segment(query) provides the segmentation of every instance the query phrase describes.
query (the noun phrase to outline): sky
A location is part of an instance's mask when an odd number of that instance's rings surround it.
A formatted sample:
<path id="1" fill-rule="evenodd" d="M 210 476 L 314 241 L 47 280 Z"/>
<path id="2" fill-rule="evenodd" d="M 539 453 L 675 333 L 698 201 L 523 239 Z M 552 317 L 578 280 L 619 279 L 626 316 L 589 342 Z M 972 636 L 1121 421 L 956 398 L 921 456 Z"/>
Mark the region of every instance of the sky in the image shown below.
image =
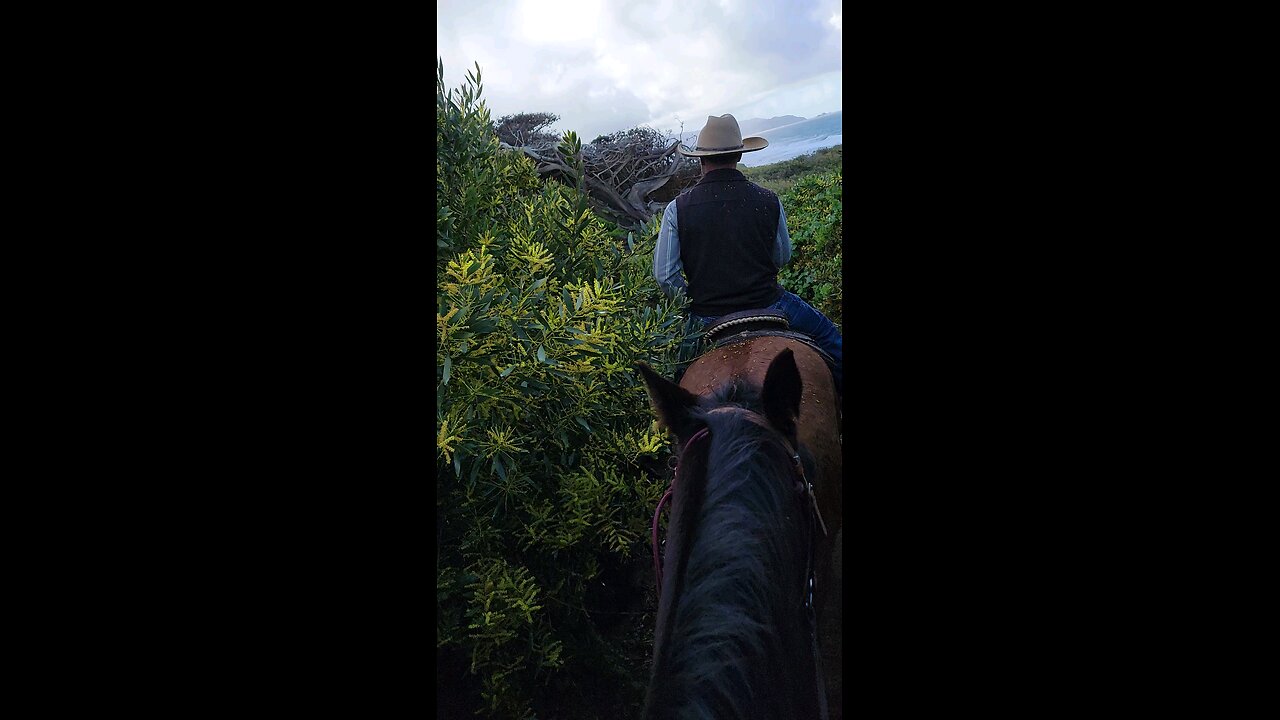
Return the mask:
<path id="1" fill-rule="evenodd" d="M 730 113 L 740 120 L 793 114 L 807 118 L 841 109 L 841 0 L 495 0 L 443 0 L 437 3 L 437 56 L 444 64 L 445 89 L 460 87 L 467 70 L 480 63 L 484 99 L 493 120 L 519 112 L 551 112 L 561 117 L 551 128 L 559 133 L 574 129 L 586 144 L 600 135 L 644 125 L 666 132 L 696 132 L 710 116 Z"/>

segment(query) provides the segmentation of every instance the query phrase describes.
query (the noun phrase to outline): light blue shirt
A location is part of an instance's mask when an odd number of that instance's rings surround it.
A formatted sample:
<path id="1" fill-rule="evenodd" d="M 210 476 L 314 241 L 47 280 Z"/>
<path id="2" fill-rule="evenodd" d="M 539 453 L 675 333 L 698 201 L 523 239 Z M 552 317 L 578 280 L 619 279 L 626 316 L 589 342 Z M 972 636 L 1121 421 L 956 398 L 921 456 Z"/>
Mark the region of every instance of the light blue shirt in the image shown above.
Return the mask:
<path id="1" fill-rule="evenodd" d="M 672 200 L 665 209 L 654 253 L 653 274 L 659 285 L 668 297 L 673 297 L 678 290 L 687 294 L 687 284 L 684 278 L 679 245 L 676 201 Z M 781 269 L 789 260 L 791 255 L 791 243 L 787 229 L 785 212 L 779 198 L 779 218 L 775 246 L 774 258 L 777 268 Z"/>

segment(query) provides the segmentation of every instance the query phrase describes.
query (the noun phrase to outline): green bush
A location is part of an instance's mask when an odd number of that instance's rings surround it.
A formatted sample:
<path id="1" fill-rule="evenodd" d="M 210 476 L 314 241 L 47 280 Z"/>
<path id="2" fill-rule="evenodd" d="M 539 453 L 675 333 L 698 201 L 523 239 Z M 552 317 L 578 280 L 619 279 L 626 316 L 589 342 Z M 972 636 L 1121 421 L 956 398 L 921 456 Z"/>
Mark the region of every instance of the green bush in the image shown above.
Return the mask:
<path id="1" fill-rule="evenodd" d="M 472 711 L 505 718 L 604 716 L 641 703 L 650 618 L 639 613 L 618 631 L 638 638 L 628 656 L 599 627 L 590 596 L 605 569 L 646 566 L 649 521 L 667 480 L 658 472 L 670 449 L 666 435 L 658 430 L 631 362 L 641 358 L 670 377 L 683 336 L 682 306 L 665 298 L 650 275 L 657 222 L 623 238 L 591 214 L 582 190 L 540 181 L 528 158 L 500 149 L 484 104 L 479 66 L 457 90 L 443 88 L 443 66 L 437 62 L 436 458 L 437 468 L 437 684 L 455 712 Z M 653 584 L 651 576 L 635 572 L 631 583 L 615 590 L 636 606 Z M 558 151 L 581 178 L 580 141 L 569 131 Z M 609 695 L 618 710 L 596 705 L 585 711 L 572 711 L 573 698 L 593 693 Z"/>
<path id="2" fill-rule="evenodd" d="M 792 259 L 779 274 L 779 282 L 787 289 L 808 301 L 842 329 L 842 169 L 805 176 L 781 197 L 793 246 Z"/>

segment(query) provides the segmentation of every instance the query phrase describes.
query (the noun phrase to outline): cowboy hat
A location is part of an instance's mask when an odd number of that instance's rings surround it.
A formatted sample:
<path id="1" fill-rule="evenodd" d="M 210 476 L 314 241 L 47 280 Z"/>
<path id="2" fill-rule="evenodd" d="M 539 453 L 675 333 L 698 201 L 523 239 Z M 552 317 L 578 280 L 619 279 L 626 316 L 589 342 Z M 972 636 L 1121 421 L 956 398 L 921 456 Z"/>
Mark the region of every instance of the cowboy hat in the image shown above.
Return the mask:
<path id="1" fill-rule="evenodd" d="M 698 134 L 695 149 L 686 151 L 682 145 L 678 150 L 682 155 L 693 157 L 707 157 L 742 152 L 749 152 L 763 149 L 768 146 L 768 141 L 760 137 L 742 138 L 738 122 L 731 113 L 718 117 L 708 116 L 707 122 Z"/>

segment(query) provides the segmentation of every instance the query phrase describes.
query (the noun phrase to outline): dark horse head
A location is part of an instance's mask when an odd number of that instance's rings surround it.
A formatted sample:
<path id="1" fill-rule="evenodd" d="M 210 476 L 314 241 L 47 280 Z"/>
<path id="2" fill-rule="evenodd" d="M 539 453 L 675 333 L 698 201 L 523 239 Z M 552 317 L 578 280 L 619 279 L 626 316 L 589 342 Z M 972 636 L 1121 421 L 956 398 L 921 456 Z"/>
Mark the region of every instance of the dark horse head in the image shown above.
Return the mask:
<path id="1" fill-rule="evenodd" d="M 802 382 L 790 350 L 786 350 L 769 365 L 762 388 L 735 381 L 725 383 L 707 396 L 696 396 L 638 363 L 660 422 L 676 435 L 682 448 L 703 428 L 710 434 L 695 440 L 683 453 L 673 497 L 655 636 L 654 664 L 643 718 L 706 718 L 727 719 L 819 718 L 821 710 L 806 596 L 813 527 L 806 496 L 799 494 L 794 454 Z"/>

